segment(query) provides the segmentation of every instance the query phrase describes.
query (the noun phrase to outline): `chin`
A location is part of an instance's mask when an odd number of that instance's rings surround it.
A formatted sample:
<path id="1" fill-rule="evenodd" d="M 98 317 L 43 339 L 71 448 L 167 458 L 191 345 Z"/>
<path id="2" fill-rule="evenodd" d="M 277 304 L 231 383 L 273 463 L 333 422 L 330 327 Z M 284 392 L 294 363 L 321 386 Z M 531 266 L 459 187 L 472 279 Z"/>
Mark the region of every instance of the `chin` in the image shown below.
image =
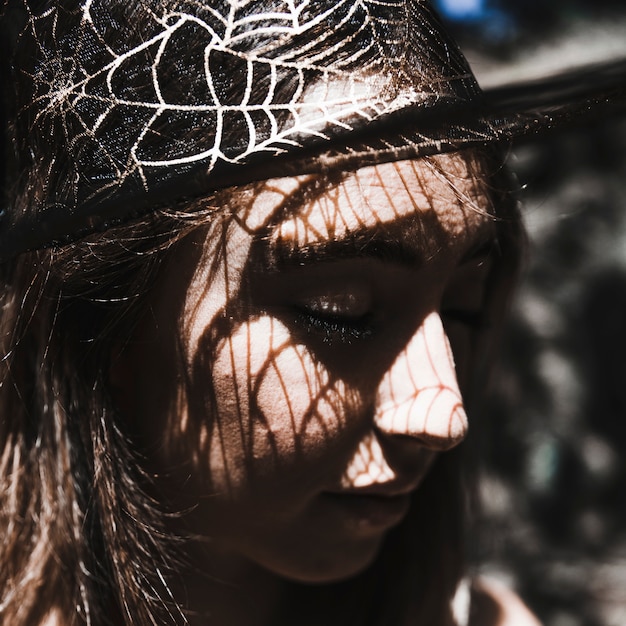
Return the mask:
<path id="1" fill-rule="evenodd" d="M 378 555 L 382 538 L 356 542 L 352 545 L 344 545 L 339 548 L 326 551 L 313 549 L 305 554 L 293 552 L 288 559 L 284 559 L 281 563 L 263 564 L 268 569 L 285 579 L 295 582 L 314 585 L 329 584 L 344 581 L 359 574 L 369 567 Z"/>

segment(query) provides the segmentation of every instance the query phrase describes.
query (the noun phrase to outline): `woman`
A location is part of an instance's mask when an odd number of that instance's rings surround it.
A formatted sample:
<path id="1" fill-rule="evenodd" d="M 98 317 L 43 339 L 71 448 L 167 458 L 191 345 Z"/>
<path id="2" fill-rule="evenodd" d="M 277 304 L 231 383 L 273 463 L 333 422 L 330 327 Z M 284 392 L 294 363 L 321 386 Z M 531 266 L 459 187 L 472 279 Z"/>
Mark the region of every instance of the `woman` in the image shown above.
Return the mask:
<path id="1" fill-rule="evenodd" d="M 520 249 L 520 224 L 496 150 L 484 147 L 486 122 L 463 118 L 480 97 L 470 72 L 424 2 L 264 2 L 26 2 L 4 8 L 5 76 L 16 88 L 4 101 L 7 123 L 6 210 L 2 218 L 1 525 L 1 616 L 10 624 L 469 624 L 536 623 L 511 593 L 467 582 L 463 554 L 463 485 L 457 446 L 469 425 L 462 400 L 483 386 L 488 330 L 499 320 Z"/>

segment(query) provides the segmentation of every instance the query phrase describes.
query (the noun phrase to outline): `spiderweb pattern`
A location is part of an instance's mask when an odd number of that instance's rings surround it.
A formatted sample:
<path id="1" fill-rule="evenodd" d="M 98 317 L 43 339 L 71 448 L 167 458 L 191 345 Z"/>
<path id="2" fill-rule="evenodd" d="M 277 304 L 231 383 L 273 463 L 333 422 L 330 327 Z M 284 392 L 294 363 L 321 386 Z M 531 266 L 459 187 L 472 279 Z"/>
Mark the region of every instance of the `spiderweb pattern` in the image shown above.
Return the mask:
<path id="1" fill-rule="evenodd" d="M 256 152 L 278 153 L 306 141 L 308 137 L 325 137 L 421 99 L 434 91 L 426 72 L 404 73 L 402 65 L 407 53 L 407 14 L 404 0 L 368 0 L 249 2 L 147 2 L 122 6 L 100 0 L 86 0 L 72 9 L 52 8 L 39 15 L 31 13 L 30 29 L 39 59 L 32 76 L 35 91 L 34 126 L 61 141 L 75 161 L 80 181 L 89 183 L 84 191 L 74 188 L 71 195 L 78 201 L 135 176 L 145 188 L 174 169 L 183 170 L 201 161 L 209 171 L 218 161 L 237 162 Z"/>
<path id="2" fill-rule="evenodd" d="M 16 0 L 3 4 L 0 38 L 10 54 L 0 59 L 0 72 L 12 87 L 3 93 L 10 120 L 8 139 L 14 148 L 6 162 L 9 207 L 0 210 L 0 262 L 28 249 L 74 239 L 154 208 L 205 196 L 215 189 L 278 176 L 343 169 L 477 146 L 572 123 L 594 111 L 596 117 L 624 109 L 622 69 L 606 71 L 586 89 L 578 89 L 572 102 L 571 81 L 553 92 L 547 86 L 536 102 L 536 89 L 495 90 L 483 98 L 459 49 L 441 29 L 425 0 L 56 0 Z"/>

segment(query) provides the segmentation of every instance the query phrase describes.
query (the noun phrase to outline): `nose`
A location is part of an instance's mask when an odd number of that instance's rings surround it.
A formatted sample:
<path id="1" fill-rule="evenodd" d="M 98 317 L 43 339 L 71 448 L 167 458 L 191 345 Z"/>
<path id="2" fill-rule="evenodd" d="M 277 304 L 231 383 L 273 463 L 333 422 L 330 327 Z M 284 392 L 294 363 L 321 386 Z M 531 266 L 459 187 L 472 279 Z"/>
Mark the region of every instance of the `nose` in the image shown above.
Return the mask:
<path id="1" fill-rule="evenodd" d="M 428 315 L 409 342 L 387 370 L 378 386 L 375 413 L 375 423 L 378 430 L 391 435 L 400 435 L 414 438 L 430 449 L 440 451 L 448 450 L 462 441 L 467 434 L 468 422 L 457 380 L 453 355 L 439 315 L 433 312 Z"/>

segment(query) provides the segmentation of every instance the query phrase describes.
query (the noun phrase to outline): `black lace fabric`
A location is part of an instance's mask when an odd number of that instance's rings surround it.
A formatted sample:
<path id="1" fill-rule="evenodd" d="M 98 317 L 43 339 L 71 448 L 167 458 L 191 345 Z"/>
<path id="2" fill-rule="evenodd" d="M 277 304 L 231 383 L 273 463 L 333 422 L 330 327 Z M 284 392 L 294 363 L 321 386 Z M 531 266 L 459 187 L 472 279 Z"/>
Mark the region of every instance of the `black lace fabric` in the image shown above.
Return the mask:
<path id="1" fill-rule="evenodd" d="M 555 85 L 498 91 L 485 99 L 461 53 L 425 0 L 143 0 L 135 3 L 118 0 L 16 0 L 5 5 L 1 20 L 3 46 L 2 79 L 13 87 L 4 93 L 9 122 L 4 210 L 0 214 L 0 261 L 29 249 L 71 240 L 153 209 L 204 196 L 215 189 L 276 176 L 341 169 L 476 146 L 557 126 L 565 120 L 626 102 L 622 66 L 609 77 L 612 84 L 622 84 L 621 90 L 572 94 L 572 83 L 595 85 L 596 75 Z"/>
<path id="2" fill-rule="evenodd" d="M 444 36 L 425 1 L 387 0 L 205 2 L 170 0 L 127 2 L 112 0 L 86 0 L 51 3 L 46 9 L 31 1 L 14 10 L 14 22 L 24 22 L 16 42 L 17 82 L 16 171 L 24 172 L 16 195 L 29 198 L 15 204 L 27 215 L 13 217 L 36 218 L 48 237 L 57 237 L 99 221 L 92 208 L 115 194 L 117 207 L 124 196 L 127 213 L 131 197 L 155 191 L 190 176 L 210 181 L 213 170 L 278 156 L 355 131 L 376 119 L 412 105 L 431 107 L 443 98 L 470 101 L 479 90 L 459 50 Z M 45 180 L 36 199 L 32 197 L 32 179 Z M 26 138 L 32 152 L 20 149 Z"/>

